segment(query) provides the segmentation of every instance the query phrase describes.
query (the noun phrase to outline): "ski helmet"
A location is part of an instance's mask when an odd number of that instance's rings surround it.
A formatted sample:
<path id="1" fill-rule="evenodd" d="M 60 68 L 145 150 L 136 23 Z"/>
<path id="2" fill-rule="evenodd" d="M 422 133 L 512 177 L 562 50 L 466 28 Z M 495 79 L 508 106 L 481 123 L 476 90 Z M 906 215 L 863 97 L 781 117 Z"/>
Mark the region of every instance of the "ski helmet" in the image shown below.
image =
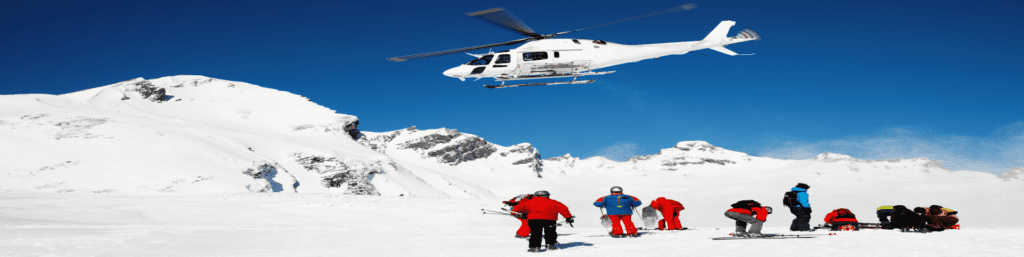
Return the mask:
<path id="1" fill-rule="evenodd" d="M 550 195 L 549 191 L 541 190 L 534 193 L 534 196 L 543 197 L 549 197 Z"/>
<path id="2" fill-rule="evenodd" d="M 618 186 L 614 186 L 610 189 L 611 193 L 622 193 L 623 191 L 624 190 L 620 187 Z"/>

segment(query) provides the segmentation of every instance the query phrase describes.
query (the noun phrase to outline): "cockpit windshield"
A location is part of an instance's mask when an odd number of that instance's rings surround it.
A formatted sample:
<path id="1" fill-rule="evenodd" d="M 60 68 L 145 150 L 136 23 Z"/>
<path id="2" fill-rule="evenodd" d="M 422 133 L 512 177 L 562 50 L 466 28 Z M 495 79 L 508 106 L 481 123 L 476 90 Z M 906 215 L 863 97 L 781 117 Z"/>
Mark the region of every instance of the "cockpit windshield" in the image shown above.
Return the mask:
<path id="1" fill-rule="evenodd" d="M 485 55 L 485 56 L 467 63 L 467 65 L 489 65 L 493 57 L 493 55 Z"/>

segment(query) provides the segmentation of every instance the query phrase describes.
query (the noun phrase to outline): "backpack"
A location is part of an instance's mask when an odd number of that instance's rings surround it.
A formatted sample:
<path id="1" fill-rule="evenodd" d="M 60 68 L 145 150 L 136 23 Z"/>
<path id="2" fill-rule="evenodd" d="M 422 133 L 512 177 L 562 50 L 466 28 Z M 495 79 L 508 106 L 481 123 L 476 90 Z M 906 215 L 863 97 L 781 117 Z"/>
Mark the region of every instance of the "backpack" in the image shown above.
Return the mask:
<path id="1" fill-rule="evenodd" d="M 785 193 L 783 201 L 784 206 L 790 207 L 792 206 L 796 206 L 800 205 L 799 201 L 797 199 L 797 193 L 793 191 L 790 191 Z"/>
<path id="2" fill-rule="evenodd" d="M 855 219 L 855 215 L 849 210 L 845 208 L 840 208 L 836 210 L 837 215 L 836 218 L 851 218 Z"/>
<path id="3" fill-rule="evenodd" d="M 752 200 L 743 200 L 738 202 L 731 205 L 731 207 L 736 208 L 748 209 L 749 210 L 753 207 L 761 207 L 760 203 L 757 202 Z"/>

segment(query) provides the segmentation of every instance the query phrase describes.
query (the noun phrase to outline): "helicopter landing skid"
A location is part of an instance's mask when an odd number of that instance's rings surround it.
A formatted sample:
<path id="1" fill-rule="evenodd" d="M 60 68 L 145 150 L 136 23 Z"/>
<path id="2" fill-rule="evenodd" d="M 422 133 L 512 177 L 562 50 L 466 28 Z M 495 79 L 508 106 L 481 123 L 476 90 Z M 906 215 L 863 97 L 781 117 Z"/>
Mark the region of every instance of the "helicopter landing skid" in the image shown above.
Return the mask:
<path id="1" fill-rule="evenodd" d="M 586 84 L 591 83 L 597 80 L 580 80 L 578 81 L 574 80 L 572 81 L 551 82 L 535 83 L 522 84 L 508 85 L 485 85 L 485 87 L 490 88 L 507 88 L 512 87 L 533 86 L 551 85 L 568 84 Z"/>

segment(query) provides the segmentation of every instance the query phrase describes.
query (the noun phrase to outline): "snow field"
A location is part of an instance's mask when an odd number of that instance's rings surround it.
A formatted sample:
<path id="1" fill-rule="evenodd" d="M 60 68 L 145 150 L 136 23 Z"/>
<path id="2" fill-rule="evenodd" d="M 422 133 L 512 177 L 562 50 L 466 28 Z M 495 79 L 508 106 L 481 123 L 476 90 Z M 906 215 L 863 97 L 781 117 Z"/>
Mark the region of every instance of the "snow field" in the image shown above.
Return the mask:
<path id="1" fill-rule="evenodd" d="M 356 196 L 324 194 L 239 194 L 151 196 L 104 194 L 59 194 L 13 191 L 4 191 L 0 203 L 0 256 L 527 256 L 527 240 L 512 238 L 520 223 L 509 216 L 480 214 L 480 208 L 499 209 L 500 199 L 466 199 Z M 710 237 L 727 236 L 732 230 L 732 221 L 719 214 L 714 227 L 697 227 L 694 231 L 656 232 L 636 238 L 587 237 L 606 234 L 604 228 L 595 226 L 559 227 L 559 241 L 568 248 L 542 254 L 557 256 L 726 256 L 806 254 L 836 256 L 1021 256 L 1024 248 L 1019 242 L 1024 236 L 1024 228 L 974 228 L 927 234 L 906 233 L 884 230 L 867 230 L 809 239 L 712 241 Z M 767 233 L 788 233 L 787 227 L 769 226 L 763 230 Z M 773 214 L 769 219 L 787 219 L 793 217 L 787 214 Z M 582 209 L 578 203 L 566 203 L 575 211 Z M 684 210 L 683 221 L 690 219 Z M 814 232 L 804 234 L 825 234 L 829 232 Z M 634 223 L 643 225 L 637 216 Z"/>

